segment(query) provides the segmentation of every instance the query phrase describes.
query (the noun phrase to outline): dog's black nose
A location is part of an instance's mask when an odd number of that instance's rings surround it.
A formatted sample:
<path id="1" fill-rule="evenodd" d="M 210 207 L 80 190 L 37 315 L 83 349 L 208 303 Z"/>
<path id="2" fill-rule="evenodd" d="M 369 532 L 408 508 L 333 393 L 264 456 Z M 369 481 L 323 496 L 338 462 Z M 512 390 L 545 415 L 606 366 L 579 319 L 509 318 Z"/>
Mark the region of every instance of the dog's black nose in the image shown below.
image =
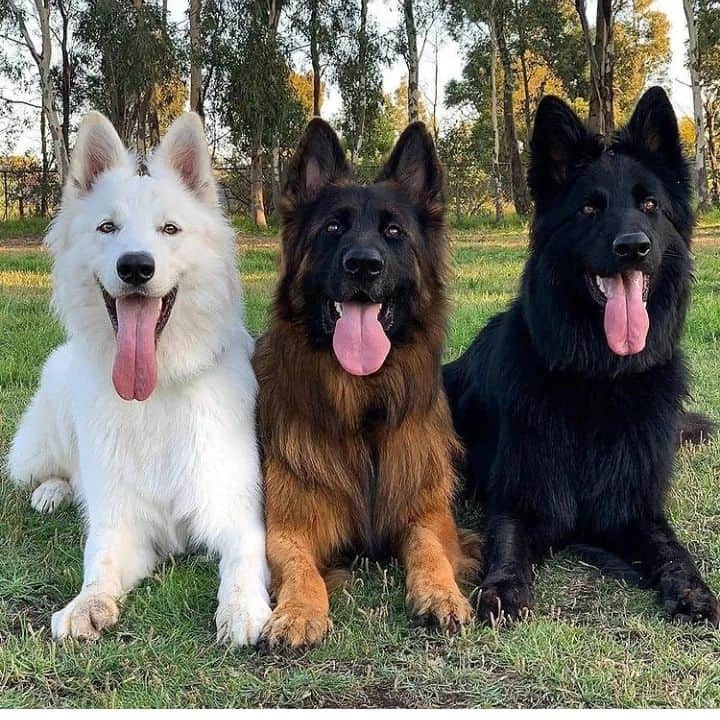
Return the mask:
<path id="1" fill-rule="evenodd" d="M 640 232 L 622 234 L 616 237 L 613 243 L 613 250 L 616 256 L 622 259 L 631 260 L 644 257 L 648 255 L 652 247 L 652 242 L 645 233 Z"/>
<path id="2" fill-rule="evenodd" d="M 131 285 L 138 286 L 148 281 L 153 277 L 155 269 L 155 262 L 153 256 L 146 252 L 129 252 L 120 256 L 116 264 L 117 273 L 121 280 Z"/>
<path id="3" fill-rule="evenodd" d="M 370 247 L 355 247 L 350 249 L 344 254 L 342 263 L 344 269 L 349 275 L 358 276 L 375 277 L 381 274 L 385 265 L 384 259 L 377 249 Z"/>

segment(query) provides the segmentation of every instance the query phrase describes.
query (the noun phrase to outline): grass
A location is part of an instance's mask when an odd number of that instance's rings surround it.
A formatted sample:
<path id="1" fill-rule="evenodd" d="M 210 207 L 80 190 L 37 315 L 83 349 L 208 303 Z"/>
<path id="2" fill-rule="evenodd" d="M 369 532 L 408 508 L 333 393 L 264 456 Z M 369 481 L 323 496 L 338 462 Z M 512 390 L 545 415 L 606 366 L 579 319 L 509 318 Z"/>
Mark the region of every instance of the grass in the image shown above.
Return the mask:
<path id="1" fill-rule="evenodd" d="M 22 219 L 12 219 L 0 222 L 0 242 L 7 239 L 28 238 L 37 238 L 43 235 L 49 222 L 49 218 L 43 217 L 29 217 Z"/>
<path id="2" fill-rule="evenodd" d="M 26 494 L 12 488 L 0 478 L 0 707 L 307 706 L 459 706 L 548 707 L 565 706 L 720 707 L 720 634 L 705 628 L 668 625 L 652 594 L 603 577 L 567 554 L 558 555 L 538 569 L 537 607 L 529 622 L 501 630 L 475 627 L 452 639 L 409 626 L 403 609 L 402 574 L 396 565 L 357 564 L 352 583 L 332 597 L 333 634 L 323 647 L 296 657 L 216 648 L 213 621 L 217 584 L 215 561 L 201 556 L 178 558 L 165 564 L 125 600 L 120 625 L 95 645 L 50 643 L 48 636 L 49 615 L 73 597 L 81 582 L 82 525 L 73 509 L 46 518 L 30 511 Z M 36 385 L 43 360 L 63 335 L 47 310 L 50 287 L 48 255 L 37 249 L 0 249 L 0 456 L 4 455 L 21 411 Z M 453 307 L 447 357 L 456 357 L 490 315 L 506 305 L 516 290 L 525 252 L 524 238 L 486 236 L 483 243 L 466 231 L 454 239 Z M 708 447 L 680 452 L 670 506 L 680 536 L 688 543 L 714 589 L 720 592 L 720 442 Z M 698 281 L 685 339 L 698 407 L 720 418 L 720 381 L 717 363 L 720 346 L 720 258 L 716 239 L 704 237 L 696 247 Z M 278 259 L 273 243 L 245 248 L 241 260 L 251 331 L 263 331 Z"/>

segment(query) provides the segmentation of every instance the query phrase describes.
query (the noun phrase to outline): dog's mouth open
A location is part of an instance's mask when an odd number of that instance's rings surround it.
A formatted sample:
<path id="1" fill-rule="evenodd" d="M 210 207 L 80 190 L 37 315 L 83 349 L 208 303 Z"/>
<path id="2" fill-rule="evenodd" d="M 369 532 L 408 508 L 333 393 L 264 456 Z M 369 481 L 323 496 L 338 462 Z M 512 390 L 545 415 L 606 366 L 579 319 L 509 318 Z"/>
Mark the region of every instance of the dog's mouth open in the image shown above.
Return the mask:
<path id="1" fill-rule="evenodd" d="M 639 270 L 632 270 L 610 276 L 588 275 L 587 279 L 592 297 L 604 307 L 604 330 L 608 346 L 616 355 L 625 356 L 640 353 L 645 347 L 650 324 L 647 308 L 647 301 L 651 277 Z"/>
<path id="2" fill-rule="evenodd" d="M 324 323 L 333 336 L 332 343 L 334 353 L 341 366 L 349 373 L 356 376 L 366 376 L 378 372 L 383 365 L 391 349 L 391 343 L 387 334 L 393 324 L 393 306 L 392 302 L 378 303 L 354 301 L 338 301 L 326 300 Z"/>
<path id="3" fill-rule="evenodd" d="M 128 401 L 133 400 L 144 401 L 151 395 L 157 385 L 157 370 L 156 343 L 169 319 L 177 294 L 177 286 L 163 297 L 151 297 L 140 294 L 132 294 L 114 298 L 101 286 L 104 300 L 110 320 L 116 335 L 116 352 L 112 374 L 113 384 L 119 396 Z"/>

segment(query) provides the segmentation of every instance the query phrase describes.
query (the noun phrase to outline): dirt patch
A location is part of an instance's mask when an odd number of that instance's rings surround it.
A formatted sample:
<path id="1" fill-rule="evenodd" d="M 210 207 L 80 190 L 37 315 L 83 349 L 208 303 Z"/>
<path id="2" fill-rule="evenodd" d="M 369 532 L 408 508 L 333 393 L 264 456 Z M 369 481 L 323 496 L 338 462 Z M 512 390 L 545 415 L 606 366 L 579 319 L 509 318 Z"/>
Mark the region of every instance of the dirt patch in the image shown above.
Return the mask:
<path id="1" fill-rule="evenodd" d="M 4 238 L 0 240 L 0 249 L 38 249 L 42 247 L 42 237 L 36 236 L 20 236 L 22 237 L 8 238 Z"/>

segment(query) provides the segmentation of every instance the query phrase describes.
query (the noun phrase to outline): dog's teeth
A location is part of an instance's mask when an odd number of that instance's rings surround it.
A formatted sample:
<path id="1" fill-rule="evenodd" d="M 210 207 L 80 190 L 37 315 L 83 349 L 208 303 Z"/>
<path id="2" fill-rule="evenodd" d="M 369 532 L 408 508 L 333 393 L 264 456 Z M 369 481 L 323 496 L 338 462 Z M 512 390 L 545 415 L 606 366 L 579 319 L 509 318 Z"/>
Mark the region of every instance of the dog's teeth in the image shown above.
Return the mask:
<path id="1" fill-rule="evenodd" d="M 603 278 L 599 276 L 595 277 L 596 284 L 599 289 L 603 295 L 606 295 L 605 283 Z"/>
<path id="2" fill-rule="evenodd" d="M 342 317 L 342 305 L 341 303 L 336 301 L 334 304 L 336 312 L 337 312 L 338 316 Z"/>

